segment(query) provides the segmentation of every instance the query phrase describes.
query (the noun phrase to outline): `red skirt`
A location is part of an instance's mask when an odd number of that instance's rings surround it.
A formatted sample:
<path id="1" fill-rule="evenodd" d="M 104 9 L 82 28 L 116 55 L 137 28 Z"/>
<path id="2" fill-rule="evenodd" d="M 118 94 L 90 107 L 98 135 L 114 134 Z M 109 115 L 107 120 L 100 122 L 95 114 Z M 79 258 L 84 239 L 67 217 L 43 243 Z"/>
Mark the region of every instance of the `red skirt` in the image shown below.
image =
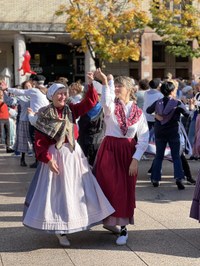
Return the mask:
<path id="1" fill-rule="evenodd" d="M 125 218 L 129 218 L 133 217 L 135 205 L 135 192 L 136 180 L 137 176 L 129 176 L 129 168 L 135 149 L 136 142 L 134 139 L 120 138 L 106 136 L 103 141 L 98 151 L 94 167 L 94 173 L 100 186 L 102 189 L 105 195 L 115 210 L 115 212 L 111 215 L 115 217 Z"/>

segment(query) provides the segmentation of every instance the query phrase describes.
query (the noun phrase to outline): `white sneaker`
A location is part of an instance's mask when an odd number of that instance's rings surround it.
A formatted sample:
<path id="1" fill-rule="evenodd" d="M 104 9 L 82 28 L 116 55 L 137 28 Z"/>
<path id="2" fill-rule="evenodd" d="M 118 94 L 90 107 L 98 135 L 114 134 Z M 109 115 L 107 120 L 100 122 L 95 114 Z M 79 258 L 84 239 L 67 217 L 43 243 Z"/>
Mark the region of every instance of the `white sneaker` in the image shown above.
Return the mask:
<path id="1" fill-rule="evenodd" d="M 65 235 L 57 234 L 56 235 L 59 240 L 60 245 L 63 246 L 67 247 L 71 245 L 70 244 L 69 240 L 68 240 L 66 235 L 64 234 Z"/>
<path id="2" fill-rule="evenodd" d="M 121 232 L 121 229 L 118 227 L 117 226 L 103 225 L 103 228 L 112 232 L 113 233 L 117 233 L 117 234 Z"/>
<path id="3" fill-rule="evenodd" d="M 119 236 L 116 241 L 116 244 L 119 245 L 125 245 L 127 243 L 128 237 L 128 233 L 124 236 Z"/>

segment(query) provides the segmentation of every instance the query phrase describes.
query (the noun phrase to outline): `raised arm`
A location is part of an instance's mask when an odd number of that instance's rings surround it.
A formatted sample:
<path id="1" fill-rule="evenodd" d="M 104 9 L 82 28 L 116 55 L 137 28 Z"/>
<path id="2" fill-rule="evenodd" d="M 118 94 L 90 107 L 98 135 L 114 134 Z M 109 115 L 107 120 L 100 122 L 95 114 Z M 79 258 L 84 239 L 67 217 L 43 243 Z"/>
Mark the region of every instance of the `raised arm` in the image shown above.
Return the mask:
<path id="1" fill-rule="evenodd" d="M 114 84 L 114 80 L 112 75 L 110 73 L 107 77 L 101 70 L 102 69 L 97 69 L 94 74 L 94 75 L 97 79 L 101 81 L 102 85 L 102 91 L 101 100 L 101 104 L 104 109 L 104 112 L 105 116 L 110 114 L 112 109 L 114 108 L 114 101 L 115 95 L 114 91 L 115 89 Z"/>
<path id="2" fill-rule="evenodd" d="M 71 103 L 69 104 L 70 108 L 71 109 L 74 116 L 74 119 L 76 119 L 80 116 L 83 115 L 93 108 L 97 103 L 98 101 L 98 96 L 97 92 L 94 87 L 92 83 L 93 79 L 94 79 L 93 74 L 93 72 L 89 72 L 87 73 L 88 81 L 88 89 L 84 98 L 82 101 L 76 104 Z"/>

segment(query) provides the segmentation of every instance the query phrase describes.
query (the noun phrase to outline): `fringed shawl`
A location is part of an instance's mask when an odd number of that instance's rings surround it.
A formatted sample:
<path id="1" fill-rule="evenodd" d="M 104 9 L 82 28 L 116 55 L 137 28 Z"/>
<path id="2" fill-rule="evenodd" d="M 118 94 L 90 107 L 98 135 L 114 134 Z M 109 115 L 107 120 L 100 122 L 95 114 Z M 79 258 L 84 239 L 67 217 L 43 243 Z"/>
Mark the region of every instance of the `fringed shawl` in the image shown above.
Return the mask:
<path id="1" fill-rule="evenodd" d="M 74 133 L 73 118 L 72 113 L 68 105 L 65 105 L 62 111 L 62 117 L 60 118 L 58 114 L 57 110 L 52 103 L 51 104 L 40 109 L 38 114 L 38 118 L 35 126 L 38 130 L 42 132 L 56 141 L 56 148 L 59 149 L 61 148 L 63 143 L 65 142 L 65 141 L 66 136 L 70 145 L 70 150 L 73 151 L 75 146 Z"/>

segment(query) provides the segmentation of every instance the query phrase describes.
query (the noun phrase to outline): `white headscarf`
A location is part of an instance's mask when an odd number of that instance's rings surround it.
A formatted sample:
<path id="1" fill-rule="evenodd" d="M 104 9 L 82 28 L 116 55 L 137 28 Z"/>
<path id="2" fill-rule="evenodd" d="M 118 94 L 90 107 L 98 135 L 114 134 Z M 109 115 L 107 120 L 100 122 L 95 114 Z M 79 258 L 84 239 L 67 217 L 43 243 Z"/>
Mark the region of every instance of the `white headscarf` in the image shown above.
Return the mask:
<path id="1" fill-rule="evenodd" d="M 63 84 L 59 83 L 54 83 L 48 88 L 47 95 L 48 100 L 52 101 L 52 98 L 55 93 L 58 89 L 65 88 L 65 86 Z"/>

